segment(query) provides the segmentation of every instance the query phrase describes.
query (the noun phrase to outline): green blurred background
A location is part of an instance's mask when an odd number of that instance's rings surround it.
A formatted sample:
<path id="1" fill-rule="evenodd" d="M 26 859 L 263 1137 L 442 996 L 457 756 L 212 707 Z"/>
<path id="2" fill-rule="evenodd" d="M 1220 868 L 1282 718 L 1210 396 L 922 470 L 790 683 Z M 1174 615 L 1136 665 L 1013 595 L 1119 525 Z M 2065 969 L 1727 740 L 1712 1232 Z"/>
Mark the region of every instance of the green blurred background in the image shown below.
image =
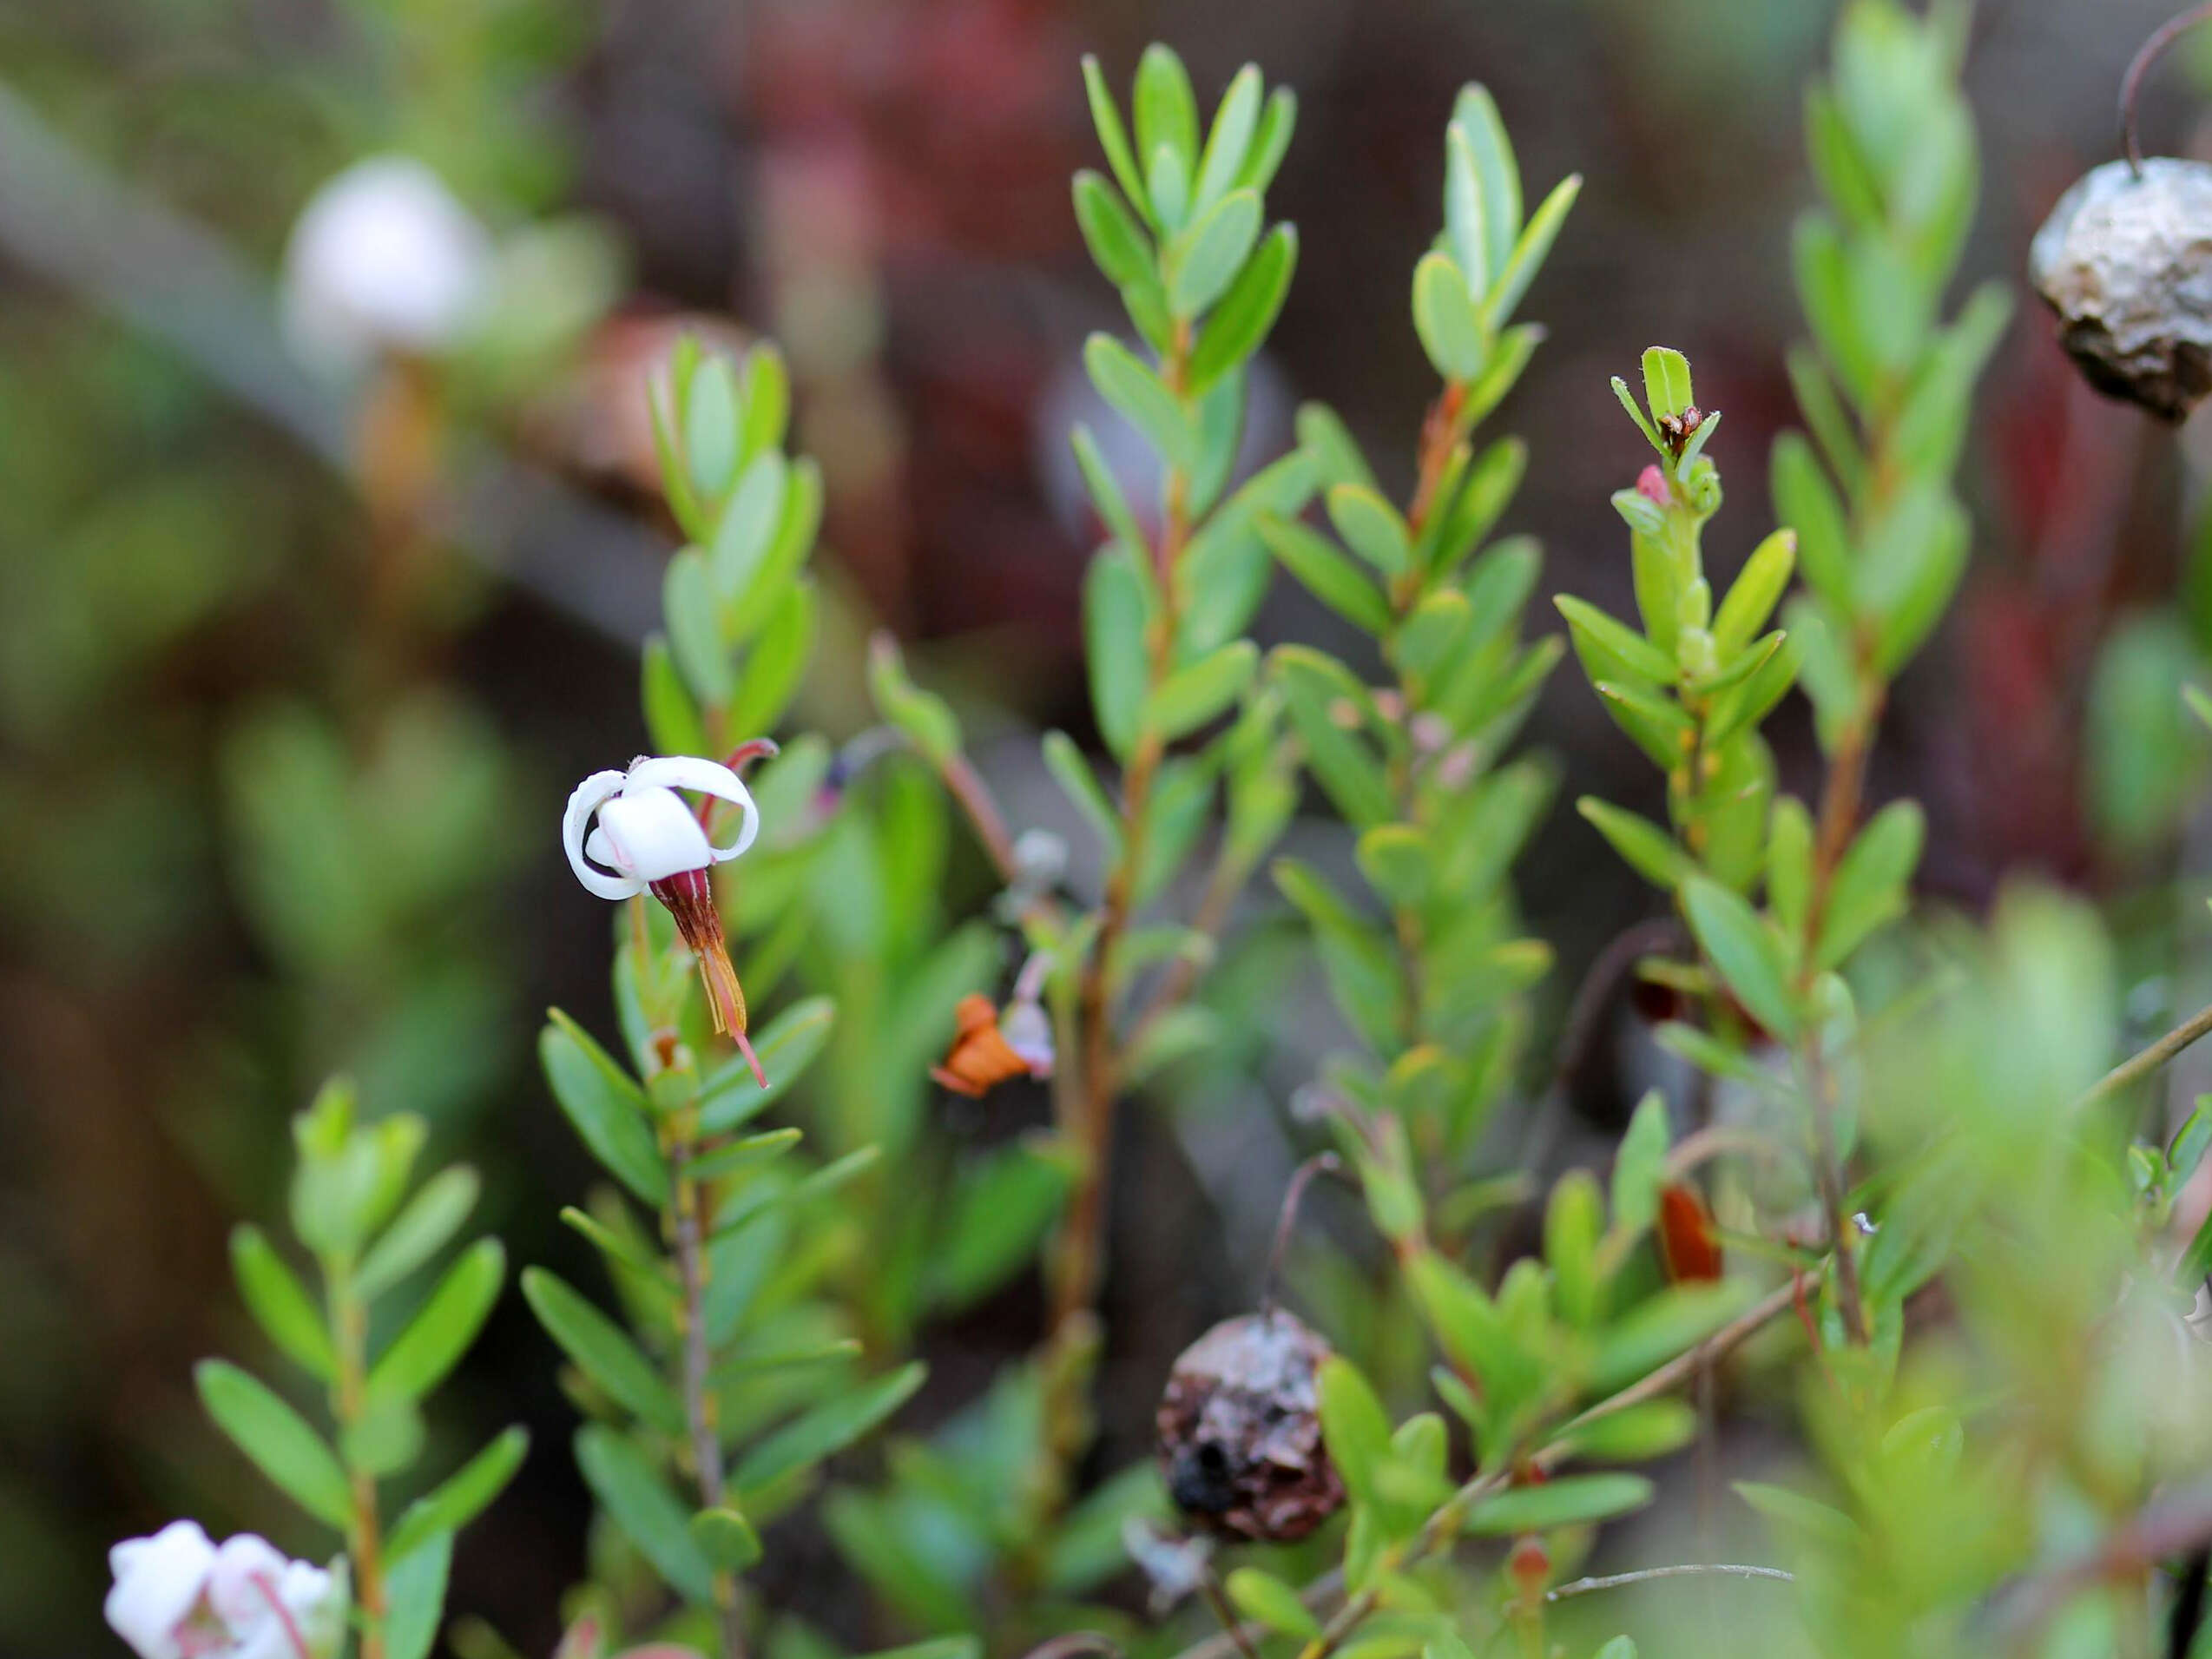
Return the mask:
<path id="1" fill-rule="evenodd" d="M 794 367 L 797 440 L 825 469 L 830 628 L 803 718 L 841 739 L 864 726 L 858 642 L 887 623 L 968 709 L 984 765 L 1022 822 L 1060 815 L 1025 734 L 1084 720 L 1075 614 L 1089 534 L 1063 434 L 1087 405 L 1076 348 L 1117 315 L 1074 234 L 1066 178 L 1092 159 L 1076 57 L 1090 49 L 1122 81 L 1148 38 L 1173 41 L 1208 94 L 1248 57 L 1300 94 L 1300 127 L 1274 204 L 1302 229 L 1302 267 L 1258 388 L 1254 442 L 1280 448 L 1299 398 L 1327 398 L 1406 477 L 1429 378 L 1406 315 L 1408 273 L 1438 220 L 1442 124 L 1463 80 L 1493 88 L 1536 188 L 1575 168 L 1590 182 L 1527 311 L 1551 339 L 1504 419 L 1533 450 L 1513 524 L 1546 543 L 1547 584 L 1626 608 L 1623 537 L 1605 498 L 1640 461 L 1605 383 L 1655 340 L 1690 353 L 1736 505 L 1715 531 L 1725 569 L 1765 530 L 1764 454 L 1788 411 L 1789 223 L 1807 198 L 1798 91 L 1828 31 L 1822 0 L 0 0 L 0 1654 L 75 1656 L 113 1646 L 98 1623 L 108 1543 L 179 1515 L 283 1533 L 190 1396 L 194 1358 L 252 1348 L 223 1256 L 231 1221 L 273 1211 L 288 1152 L 283 1125 L 326 1073 L 351 1070 L 372 1108 L 417 1109 L 489 1175 L 488 1219 L 518 1261 L 574 1256 L 553 1215 L 591 1180 L 529 1063 L 537 1013 L 550 1002 L 605 1022 L 605 916 L 562 867 L 555 813 L 571 781 L 636 749 L 635 643 L 652 619 L 666 548 L 642 447 L 642 376 L 677 327 L 779 337 Z M 1901 688 L 1873 785 L 1927 803 L 1930 890 L 1970 909 L 2024 864 L 2093 892 L 2123 922 L 2142 1026 L 2160 1025 L 2208 825 L 2188 810 L 2204 764 L 2172 688 L 2212 644 L 2212 573 L 2194 505 L 2212 437 L 2156 429 L 2081 391 L 2027 304 L 1991 372 L 1968 473 L 1977 564 L 1947 633 Z M 293 219 L 323 179 L 385 150 L 427 161 L 500 240 L 500 314 L 439 373 L 337 387 L 286 356 L 269 295 Z M 1168 1355 L 1241 1300 L 1274 1192 L 1284 1076 L 1261 1079 L 1261 1113 L 1138 1117 L 1118 1226 L 1105 1426 L 1136 1447 Z M 1962 284 L 2019 271 L 2029 233 L 2068 181 L 2113 150 L 2112 89 L 2165 0 L 1984 0 L 1968 77 L 1985 138 L 1985 203 Z M 462 1544 L 453 1604 L 544 1652 L 585 1537 L 550 1348 L 510 1299 L 456 1386 L 444 1429 L 464 1445 L 519 1413 L 540 1446 L 517 1489 Z M 1522 870 L 1531 932 L 1559 944 L 1552 1018 L 1591 956 L 1654 901 L 1563 808 Z M 1649 809 L 1648 768 L 1563 675 L 1532 729 L 1566 781 Z M 1034 1336 L 1034 1290 L 1017 1289 L 925 1340 L 948 1406 Z M 801 1528 L 783 1536 L 761 1582 L 859 1642 L 828 1549 Z M 2155 148 L 2212 155 L 2198 63 L 2169 66 L 2145 112 Z M 1576 1083 L 1577 1124 L 1606 1134 L 1634 1089 L 1605 1050 Z M 1279 589 L 1261 632 L 1347 645 L 1334 618 Z M 1801 714 L 1779 721 L 1786 781 L 1811 773 Z"/>

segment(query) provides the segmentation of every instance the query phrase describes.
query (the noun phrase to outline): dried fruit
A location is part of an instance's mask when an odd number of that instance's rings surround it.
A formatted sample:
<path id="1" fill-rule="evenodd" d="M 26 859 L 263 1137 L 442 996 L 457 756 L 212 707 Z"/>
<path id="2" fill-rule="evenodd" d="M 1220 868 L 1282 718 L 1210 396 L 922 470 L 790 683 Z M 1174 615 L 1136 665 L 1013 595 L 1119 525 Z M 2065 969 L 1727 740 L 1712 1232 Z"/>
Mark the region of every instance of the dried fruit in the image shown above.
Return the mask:
<path id="1" fill-rule="evenodd" d="M 2129 161 L 2114 161 L 2092 170 L 2065 193 L 2034 239 L 2030 253 L 2030 279 L 2062 321 L 2060 340 L 2092 386 L 2178 423 L 2212 390 L 2212 165 L 2168 157 L 2145 160 L 2139 177 Z"/>
<path id="2" fill-rule="evenodd" d="M 1187 1515 L 1212 1531 L 1247 1539 L 1287 1541 L 1306 1537 L 1344 1503 L 1345 1490 L 1324 1446 L 1318 1412 L 1317 1371 L 1332 1350 L 1320 1337 L 1289 1313 L 1274 1310 L 1218 1323 L 1183 1353 L 1172 1370 L 1157 1415 L 1158 1455 L 1170 1493 Z"/>

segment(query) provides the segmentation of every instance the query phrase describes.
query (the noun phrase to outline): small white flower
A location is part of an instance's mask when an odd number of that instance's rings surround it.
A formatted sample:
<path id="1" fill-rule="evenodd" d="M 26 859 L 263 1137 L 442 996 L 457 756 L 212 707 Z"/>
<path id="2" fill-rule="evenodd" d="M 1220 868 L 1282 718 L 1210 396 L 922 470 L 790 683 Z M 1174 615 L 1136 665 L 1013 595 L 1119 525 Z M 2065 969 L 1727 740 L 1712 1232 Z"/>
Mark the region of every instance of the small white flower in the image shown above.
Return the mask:
<path id="1" fill-rule="evenodd" d="M 1009 1004 L 1001 1015 L 1000 1032 L 1011 1050 L 1026 1064 L 1033 1078 L 1044 1079 L 1051 1077 L 1057 1057 L 1050 1017 L 1036 1001 L 1018 1001 Z"/>
<path id="2" fill-rule="evenodd" d="M 431 356 L 453 346 L 481 312 L 493 256 L 490 236 L 430 168 L 411 158 L 387 154 L 359 161 L 320 185 L 295 223 L 285 255 L 282 292 L 285 331 L 294 352 L 313 368 L 339 375 L 359 372 L 386 352 Z"/>
<path id="3" fill-rule="evenodd" d="M 627 772 L 604 770 L 583 780 L 569 799 L 563 823 L 563 847 L 578 880 L 595 895 L 615 901 L 629 898 L 657 882 L 736 858 L 752 846 L 760 829 L 760 813 L 745 785 L 729 767 L 704 759 L 678 756 L 635 760 Z M 742 818 L 734 842 L 720 848 L 711 844 L 698 817 L 675 791 L 688 788 L 734 804 Z M 598 824 L 585 833 L 596 813 Z"/>
<path id="4" fill-rule="evenodd" d="M 326 1659 L 339 1645 L 347 1594 L 343 1574 L 288 1559 L 257 1535 L 238 1534 L 217 1548 L 196 1523 L 179 1520 L 150 1537 L 123 1541 L 112 1548 L 110 1559 L 115 1582 L 105 1602 L 106 1620 L 142 1659 Z"/>

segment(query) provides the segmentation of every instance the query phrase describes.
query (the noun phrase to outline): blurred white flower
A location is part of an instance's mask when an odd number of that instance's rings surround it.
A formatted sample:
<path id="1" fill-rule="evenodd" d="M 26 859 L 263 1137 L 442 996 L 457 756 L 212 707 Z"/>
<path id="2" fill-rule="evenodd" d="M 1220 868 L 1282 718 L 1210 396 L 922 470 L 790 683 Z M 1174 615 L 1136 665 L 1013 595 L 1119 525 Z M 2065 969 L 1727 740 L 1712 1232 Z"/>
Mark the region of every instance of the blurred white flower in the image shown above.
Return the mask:
<path id="1" fill-rule="evenodd" d="M 1043 1080 L 1050 1077 L 1057 1060 L 1050 1018 L 1036 1001 L 1019 1001 L 1009 1004 L 1001 1015 L 1000 1032 L 1010 1049 L 1026 1064 L 1031 1076 Z"/>
<path id="2" fill-rule="evenodd" d="M 196 1523 L 178 1520 L 150 1537 L 127 1540 L 114 1546 L 109 1557 L 115 1581 L 103 1608 L 109 1624 L 142 1659 L 326 1659 L 336 1650 L 343 1629 L 347 1591 L 342 1574 L 286 1558 L 261 1537 L 237 1534 L 217 1548 Z"/>
<path id="3" fill-rule="evenodd" d="M 290 347 L 310 367 L 336 375 L 359 372 L 385 352 L 431 356 L 452 346 L 477 317 L 488 286 L 493 248 L 488 233 L 428 167 L 406 156 L 379 155 L 359 161 L 327 181 L 312 196 L 294 226 L 285 256 L 282 285 L 283 324 Z"/>
<path id="4" fill-rule="evenodd" d="M 569 799 L 563 825 L 564 851 L 579 881 L 595 895 L 615 901 L 630 898 L 655 883 L 738 857 L 749 848 L 760 831 L 760 813 L 746 786 L 729 767 L 704 759 L 681 756 L 636 759 L 627 772 L 609 770 L 591 774 L 578 786 Z M 734 804 L 742 818 L 734 840 L 722 848 L 712 846 L 699 817 L 675 791 L 688 788 Z M 585 833 L 595 813 L 598 824 Z"/>

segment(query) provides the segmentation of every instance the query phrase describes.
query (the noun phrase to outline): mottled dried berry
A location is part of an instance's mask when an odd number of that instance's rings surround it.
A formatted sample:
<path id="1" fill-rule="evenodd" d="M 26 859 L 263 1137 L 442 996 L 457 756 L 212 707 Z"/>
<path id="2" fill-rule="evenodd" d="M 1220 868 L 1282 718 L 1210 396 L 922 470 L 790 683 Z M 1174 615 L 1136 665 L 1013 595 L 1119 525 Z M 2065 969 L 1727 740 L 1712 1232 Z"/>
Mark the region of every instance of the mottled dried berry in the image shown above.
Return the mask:
<path id="1" fill-rule="evenodd" d="M 1317 1371 L 1331 1349 L 1316 1333 L 1294 1317 L 1280 1310 L 1222 1321 L 1185 1351 L 1174 1366 L 1157 1414 L 1158 1456 L 1174 1501 L 1196 1523 L 1219 1533 L 1247 1539 L 1287 1541 L 1305 1537 L 1343 1504 L 1345 1491 L 1323 1444 L 1318 1411 Z"/>
<path id="2" fill-rule="evenodd" d="M 2060 319 L 2062 343 L 2091 385 L 2109 395 L 2132 401 L 2171 421 L 2180 421 L 2212 390 L 2212 165 L 2169 158 L 2146 160 L 2139 178 L 2125 161 L 2098 167 L 2076 183 L 2062 198 L 2034 239 L 2030 253 L 2030 279 Z"/>

